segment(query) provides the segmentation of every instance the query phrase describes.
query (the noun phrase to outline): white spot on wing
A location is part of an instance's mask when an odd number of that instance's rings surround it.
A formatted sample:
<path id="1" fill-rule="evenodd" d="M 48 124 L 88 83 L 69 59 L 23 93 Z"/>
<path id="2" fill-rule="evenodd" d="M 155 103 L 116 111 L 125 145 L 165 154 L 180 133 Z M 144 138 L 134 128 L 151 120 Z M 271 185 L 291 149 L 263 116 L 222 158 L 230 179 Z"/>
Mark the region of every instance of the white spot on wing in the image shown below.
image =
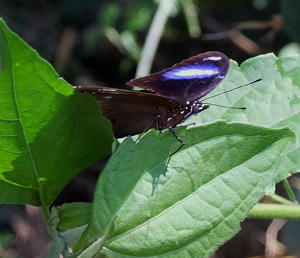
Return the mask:
<path id="1" fill-rule="evenodd" d="M 221 72 L 217 66 L 205 66 L 201 65 L 203 66 L 184 66 L 179 68 L 175 68 L 164 73 L 163 75 L 166 79 L 177 80 L 189 79 L 193 79 L 200 78 L 198 79 L 210 77 L 218 74 Z"/>
<path id="2" fill-rule="evenodd" d="M 212 56 L 210 57 L 209 57 L 202 59 L 206 61 L 207 60 L 215 61 L 218 61 L 222 59 L 222 57 L 218 56 Z"/>

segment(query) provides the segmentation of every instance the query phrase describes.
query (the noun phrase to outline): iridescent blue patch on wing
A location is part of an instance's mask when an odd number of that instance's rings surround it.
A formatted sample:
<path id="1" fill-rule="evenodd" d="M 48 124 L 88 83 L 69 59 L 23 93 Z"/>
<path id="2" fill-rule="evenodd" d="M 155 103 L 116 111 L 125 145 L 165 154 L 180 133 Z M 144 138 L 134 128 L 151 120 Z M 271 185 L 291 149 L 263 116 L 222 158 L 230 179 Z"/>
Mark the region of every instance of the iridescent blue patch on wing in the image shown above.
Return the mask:
<path id="1" fill-rule="evenodd" d="M 210 65 L 211 66 L 205 66 L 201 65 L 201 66 L 194 65 L 192 66 L 184 66 L 177 68 L 175 68 L 166 72 L 162 75 L 167 81 L 167 79 L 174 80 L 195 79 L 202 79 L 211 77 L 220 73 L 220 70 L 218 66 L 214 66 Z"/>

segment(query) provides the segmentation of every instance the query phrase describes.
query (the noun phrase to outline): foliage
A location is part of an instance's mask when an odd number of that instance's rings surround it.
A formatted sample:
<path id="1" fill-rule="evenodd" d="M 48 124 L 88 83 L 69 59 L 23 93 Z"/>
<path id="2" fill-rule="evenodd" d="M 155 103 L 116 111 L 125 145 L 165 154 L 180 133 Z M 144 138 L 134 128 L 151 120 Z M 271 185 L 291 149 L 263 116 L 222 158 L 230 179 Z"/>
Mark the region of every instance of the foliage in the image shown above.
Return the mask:
<path id="1" fill-rule="evenodd" d="M 40 206 L 48 206 L 67 182 L 84 168 L 98 159 L 111 153 L 111 144 L 113 139 L 110 122 L 100 116 L 100 111 L 94 98 L 87 94 L 80 94 L 56 74 L 53 68 L 17 36 L 9 31 L 1 20 L 1 59 L 2 67 L 0 76 L 1 86 L 1 179 L 1 203 L 25 203 Z"/>
<path id="2" fill-rule="evenodd" d="M 119 257 L 132 256 L 141 257 L 162 255 L 166 257 L 207 257 L 239 231 L 239 225 L 256 203 L 263 197 L 268 186 L 299 170 L 299 162 L 296 157 L 299 149 L 299 130 L 296 125 L 300 107 L 299 98 L 299 56 L 278 59 L 273 55 L 264 55 L 248 60 L 239 67 L 233 61 L 230 73 L 222 85 L 212 94 L 260 78 L 264 79 L 258 85 L 220 96 L 218 103 L 230 106 L 247 106 L 248 111 L 227 110 L 220 107 L 212 107 L 197 117 L 197 124 L 205 125 L 193 127 L 180 126 L 175 130 L 187 144 L 171 160 L 166 173 L 165 166 L 169 156 L 179 144 L 168 130 L 158 135 L 151 131 L 136 144 L 129 136 L 115 151 L 98 180 L 93 204 L 80 203 L 66 205 L 52 209 L 51 216 L 46 210 L 66 183 L 86 166 L 110 153 L 113 139 L 110 122 L 102 117 L 96 100 L 89 94 L 80 94 L 58 76 L 50 65 L 16 35 L 9 30 L 1 19 L 0 42 L 1 68 L 0 78 L 1 152 L 1 192 L 0 203 L 24 203 L 41 206 L 53 243 L 49 251 L 49 257 L 59 257 L 60 253 L 70 257 Z M 66 244 L 75 243 L 73 255 L 67 254 Z"/>

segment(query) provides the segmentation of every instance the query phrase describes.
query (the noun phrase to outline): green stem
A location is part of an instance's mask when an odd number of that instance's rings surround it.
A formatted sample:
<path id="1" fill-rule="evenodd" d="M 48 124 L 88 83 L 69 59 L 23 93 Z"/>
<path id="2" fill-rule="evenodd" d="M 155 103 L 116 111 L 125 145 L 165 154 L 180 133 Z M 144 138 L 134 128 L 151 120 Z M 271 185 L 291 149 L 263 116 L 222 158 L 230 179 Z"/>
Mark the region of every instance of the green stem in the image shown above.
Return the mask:
<path id="1" fill-rule="evenodd" d="M 292 189 L 287 179 L 284 179 L 283 182 L 284 188 L 285 188 L 288 195 L 290 199 L 294 202 L 296 202 L 296 198 Z"/>
<path id="2" fill-rule="evenodd" d="M 39 195 L 41 203 L 41 208 L 43 215 L 45 221 L 48 221 L 49 220 L 49 216 L 48 205 L 46 203 L 45 194 L 44 196 L 43 182 L 38 181 L 40 182 L 38 182 L 39 186 L 38 191 L 39 191 Z"/>
<path id="3" fill-rule="evenodd" d="M 265 196 L 274 201 L 280 204 L 293 205 L 297 205 L 296 203 L 292 202 L 291 201 L 284 198 L 276 194 L 271 193 L 267 193 Z"/>
<path id="4" fill-rule="evenodd" d="M 39 182 L 39 194 L 41 202 L 41 208 L 42 212 L 48 232 L 53 240 L 57 237 L 57 232 L 55 227 L 46 223 L 49 221 L 50 217 L 48 207 L 44 193 L 43 187 L 43 183 L 41 182 Z"/>
<path id="5" fill-rule="evenodd" d="M 295 205 L 275 204 L 262 204 L 258 203 L 260 204 L 255 205 L 251 211 L 249 213 L 247 217 L 249 218 L 266 219 L 274 219 L 279 218 L 289 220 L 300 220 L 300 207 L 299 205 Z"/>

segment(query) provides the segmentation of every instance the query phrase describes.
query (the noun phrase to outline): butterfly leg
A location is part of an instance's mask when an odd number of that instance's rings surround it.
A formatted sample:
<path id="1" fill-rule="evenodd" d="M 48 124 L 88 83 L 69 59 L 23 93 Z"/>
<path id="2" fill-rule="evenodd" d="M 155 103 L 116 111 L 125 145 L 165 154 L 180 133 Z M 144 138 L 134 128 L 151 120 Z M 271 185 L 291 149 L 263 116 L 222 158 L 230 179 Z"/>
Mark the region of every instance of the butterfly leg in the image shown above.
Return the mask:
<path id="1" fill-rule="evenodd" d="M 185 143 L 177 134 L 174 130 L 174 129 L 170 127 L 171 128 L 168 128 L 172 133 L 174 136 L 181 144 L 175 151 L 171 154 L 170 155 L 167 162 L 165 172 L 166 173 L 170 160 L 174 154 L 175 155 L 185 144 Z"/>
<path id="2" fill-rule="evenodd" d="M 152 128 L 151 125 L 153 124 L 154 120 L 156 120 L 156 124 L 158 123 L 157 120 L 158 120 L 160 116 L 159 115 L 155 117 L 154 117 L 152 121 L 151 119 L 151 121 L 143 131 L 144 132 L 140 133 L 138 137 L 135 141 L 136 144 L 140 139 L 143 134 L 151 128 Z"/>
<path id="3" fill-rule="evenodd" d="M 190 122 L 192 123 L 187 124 L 187 128 L 188 127 L 192 125 L 195 126 L 197 124 L 194 122 Z"/>

